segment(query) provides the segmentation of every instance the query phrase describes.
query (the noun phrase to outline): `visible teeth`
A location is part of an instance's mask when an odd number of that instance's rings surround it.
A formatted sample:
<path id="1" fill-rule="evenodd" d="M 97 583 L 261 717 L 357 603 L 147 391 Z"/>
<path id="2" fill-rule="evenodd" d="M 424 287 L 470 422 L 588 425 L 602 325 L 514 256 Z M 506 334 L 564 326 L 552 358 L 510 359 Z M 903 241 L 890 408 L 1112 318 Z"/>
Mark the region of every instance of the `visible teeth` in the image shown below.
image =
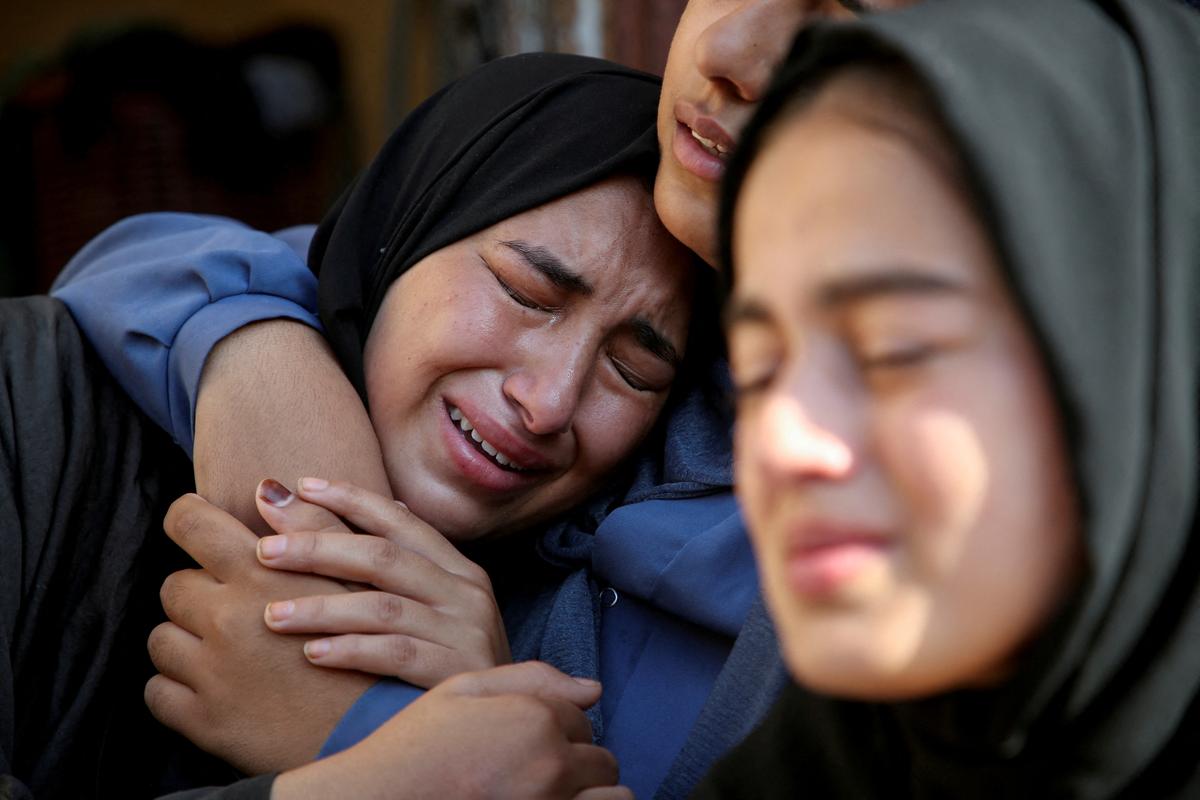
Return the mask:
<path id="1" fill-rule="evenodd" d="M 471 439 L 478 444 L 484 452 L 502 466 L 517 470 L 522 469 L 513 465 L 512 460 L 499 452 L 497 448 L 482 438 L 482 437 L 466 417 L 461 410 L 456 407 L 450 406 L 449 415 L 452 421 L 456 422 L 462 431 L 469 434 Z"/>
<path id="2" fill-rule="evenodd" d="M 689 128 L 692 135 L 696 140 L 709 150 L 714 151 L 718 154 L 723 155 L 728 154 L 728 148 L 719 144 L 712 140 L 702 136 L 695 131 Z"/>

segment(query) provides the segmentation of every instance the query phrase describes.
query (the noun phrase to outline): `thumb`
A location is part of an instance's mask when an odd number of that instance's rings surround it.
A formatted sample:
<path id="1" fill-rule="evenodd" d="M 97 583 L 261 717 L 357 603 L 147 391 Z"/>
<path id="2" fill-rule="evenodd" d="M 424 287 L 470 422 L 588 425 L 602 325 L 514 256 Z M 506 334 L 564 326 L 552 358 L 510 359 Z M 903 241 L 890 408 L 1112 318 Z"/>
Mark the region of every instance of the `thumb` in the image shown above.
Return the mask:
<path id="1" fill-rule="evenodd" d="M 584 710 L 594 704 L 602 694 L 599 682 L 588 679 L 571 677 L 543 662 L 530 661 L 501 666 L 482 671 L 462 674 L 443 683 L 447 690 L 461 695 L 490 696 L 505 694 L 530 694 L 544 699 L 561 700 Z"/>
<path id="2" fill-rule="evenodd" d="M 319 505 L 305 501 L 276 480 L 268 478 L 259 483 L 256 493 L 256 503 L 259 513 L 276 533 L 281 534 L 304 531 L 327 532 L 346 532 L 350 530 L 337 515 Z"/>

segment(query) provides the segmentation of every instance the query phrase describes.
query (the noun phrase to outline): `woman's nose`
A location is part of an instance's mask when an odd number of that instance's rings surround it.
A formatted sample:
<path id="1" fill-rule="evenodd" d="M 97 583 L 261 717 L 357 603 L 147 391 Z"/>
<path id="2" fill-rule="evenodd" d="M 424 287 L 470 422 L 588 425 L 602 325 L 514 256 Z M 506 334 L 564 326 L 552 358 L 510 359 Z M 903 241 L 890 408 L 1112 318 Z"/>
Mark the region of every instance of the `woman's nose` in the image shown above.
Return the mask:
<path id="1" fill-rule="evenodd" d="M 765 91 L 774 68 L 781 61 L 794 34 L 806 16 L 805 7 L 808 3 L 794 0 L 747 0 L 731 4 L 729 11 L 716 19 L 696 40 L 695 61 L 701 74 L 714 83 L 723 85 L 745 102 L 757 102 Z"/>
<path id="2" fill-rule="evenodd" d="M 503 384 L 504 395 L 516 406 L 526 430 L 535 435 L 549 435 L 564 432 L 570 428 L 581 402 L 585 384 L 589 378 L 589 364 L 583 352 L 566 353 L 556 352 L 539 354 L 528 363 L 509 373 Z"/>
<path id="3" fill-rule="evenodd" d="M 782 390 L 773 392 L 764 399 L 754 422 L 754 458 L 762 468 L 778 478 L 786 480 L 839 480 L 848 477 L 856 466 L 856 448 L 851 431 L 852 425 L 847 408 L 838 409 L 822 406 L 827 411 L 818 417 L 811 402 L 800 392 Z"/>

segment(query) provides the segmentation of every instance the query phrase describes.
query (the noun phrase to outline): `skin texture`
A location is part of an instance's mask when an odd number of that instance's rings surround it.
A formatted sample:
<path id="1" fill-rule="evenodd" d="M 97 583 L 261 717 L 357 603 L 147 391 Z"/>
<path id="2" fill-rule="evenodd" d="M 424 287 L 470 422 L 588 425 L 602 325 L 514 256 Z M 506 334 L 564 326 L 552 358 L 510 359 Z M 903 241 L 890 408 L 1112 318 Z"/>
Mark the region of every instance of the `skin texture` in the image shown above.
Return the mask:
<path id="1" fill-rule="evenodd" d="M 866 75 L 839 75 L 806 109 L 780 123 L 746 178 L 735 219 L 736 284 L 729 329 L 733 373 L 740 393 L 736 441 L 736 481 L 787 664 L 797 679 L 818 691 L 858 698 L 911 698 L 999 681 L 1072 584 L 1080 561 L 1075 496 L 1057 407 L 1039 352 L 1006 287 L 991 241 L 954 181 L 941 137 Z"/>
<path id="2" fill-rule="evenodd" d="M 693 266 L 685 250 L 667 235 L 655 219 L 649 196 L 634 178 L 607 181 L 499 223 L 422 259 L 392 285 L 369 337 L 364 357 L 371 414 L 395 497 L 453 541 L 462 541 L 524 528 L 571 507 L 592 492 L 649 431 L 666 400 L 676 368 L 639 341 L 637 321 L 652 327 L 680 357 L 685 350 Z M 483 438 L 528 470 L 520 474 L 502 471 L 480 453 L 462 460 L 455 451 L 476 452 L 449 416 L 458 407 Z M 548 279 L 521 253 L 535 247 L 552 254 L 589 287 L 586 291 L 567 288 Z"/>
<path id="3" fill-rule="evenodd" d="M 658 111 L 657 132 L 662 155 L 655 185 L 655 207 L 667 230 L 713 266 L 717 264 L 716 217 L 719 178 L 723 173 L 724 155 L 706 155 L 691 134 L 690 128 L 732 152 L 745 125 L 766 88 L 773 69 L 782 60 L 797 30 L 818 20 L 852 18 L 856 12 L 889 10 L 916 4 L 917 0 L 877 0 L 873 2 L 840 2 L 836 0 L 690 0 L 675 31 L 663 77 L 663 87 Z"/>
<path id="4" fill-rule="evenodd" d="M 350 481 L 374 492 L 390 492 L 378 441 L 360 398 L 345 377 L 320 333 L 302 324 L 283 320 L 271 320 L 246 326 L 224 338 L 208 357 L 200 385 L 196 407 L 194 461 L 197 492 L 260 534 L 271 532 L 255 504 L 255 487 L 264 476 L 272 475 L 292 487 L 301 475 L 317 474 Z"/>

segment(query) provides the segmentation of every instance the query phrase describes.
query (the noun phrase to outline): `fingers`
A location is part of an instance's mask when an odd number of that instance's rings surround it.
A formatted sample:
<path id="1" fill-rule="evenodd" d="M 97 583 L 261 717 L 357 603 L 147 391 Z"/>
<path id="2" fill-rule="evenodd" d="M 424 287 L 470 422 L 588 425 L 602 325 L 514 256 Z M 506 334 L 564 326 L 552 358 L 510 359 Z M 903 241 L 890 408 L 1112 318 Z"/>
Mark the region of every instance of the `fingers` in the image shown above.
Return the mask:
<path id="1" fill-rule="evenodd" d="M 270 603 L 263 618 L 270 629 L 282 633 L 352 633 L 373 634 L 400 633 L 445 644 L 438 635 L 453 627 L 445 615 L 424 604 L 387 592 L 364 591 L 354 593 L 308 597 Z"/>
<path id="2" fill-rule="evenodd" d="M 619 770 L 616 758 L 607 749 L 589 743 L 573 744 L 571 756 L 573 784 L 579 790 L 583 790 L 579 796 L 605 798 L 632 798 L 632 794 L 627 788 L 615 786 L 619 779 Z M 605 793 L 595 793 L 602 789 Z M 589 791 L 597 794 L 588 795 Z"/>
<path id="3" fill-rule="evenodd" d="M 397 544 L 422 555 L 450 572 L 472 578 L 482 571 L 464 556 L 435 529 L 415 516 L 403 503 L 343 481 L 328 481 L 318 478 L 301 478 L 297 485 L 301 497 L 321 505 L 345 519 L 362 531 L 384 537 Z"/>
<path id="4" fill-rule="evenodd" d="M 218 580 L 223 582 L 254 563 L 253 553 L 257 538 L 253 532 L 230 515 L 195 494 L 186 494 L 171 505 L 164 521 L 164 529 L 169 537 Z"/>
<path id="5" fill-rule="evenodd" d="M 304 647 L 304 653 L 311 663 L 319 666 L 346 669 L 399 678 L 422 688 L 431 688 L 450 676 L 480 665 L 461 663 L 462 654 L 455 650 L 401 634 L 380 634 L 368 635 L 348 634 L 307 642 Z"/>
<path id="6" fill-rule="evenodd" d="M 276 480 L 268 478 L 260 482 L 256 494 L 256 503 L 259 513 L 275 532 L 283 534 L 298 531 L 333 531 L 346 532 L 350 530 L 335 513 L 321 506 L 304 501 Z"/>
<path id="7" fill-rule="evenodd" d="M 565 734 L 568 741 L 575 744 L 592 745 L 592 730 L 590 722 L 582 710 L 577 706 L 569 702 L 555 698 L 543 698 L 542 701 L 554 712 L 559 730 Z M 615 772 L 610 783 L 615 783 L 616 777 Z"/>
<path id="8" fill-rule="evenodd" d="M 220 584 L 207 571 L 195 569 L 179 571 L 168 576 L 160 589 L 160 600 L 167 617 L 178 626 L 197 636 L 201 636 L 209 629 L 207 615 L 209 605 L 202 599 L 207 591 Z"/>
<path id="9" fill-rule="evenodd" d="M 186 721 L 196 718 L 198 703 L 195 693 L 187 686 L 163 675 L 159 674 L 152 677 L 147 683 L 144 689 L 144 700 L 154 718 L 167 727 L 179 731 L 186 727 Z"/>
<path id="10" fill-rule="evenodd" d="M 195 655 L 201 646 L 201 639 L 171 622 L 165 622 L 155 627 L 148 638 L 147 647 L 151 660 L 158 671 L 171 680 L 189 687 L 193 685 L 193 670 L 197 662 Z"/>
<path id="11" fill-rule="evenodd" d="M 446 683 L 446 690 L 460 694 L 478 696 L 491 696 L 510 693 L 525 693 L 548 699 L 562 700 L 582 709 L 588 708 L 600 698 L 601 687 L 598 682 L 584 678 L 573 678 L 542 662 L 529 661 L 456 676 Z"/>
<path id="12" fill-rule="evenodd" d="M 385 591 L 434 603 L 454 595 L 460 585 L 454 577 L 419 554 L 379 537 L 347 533 L 320 533 L 300 532 L 262 538 L 258 541 L 257 558 L 264 566 L 298 572 L 309 572 L 336 578 L 367 583 Z"/>

